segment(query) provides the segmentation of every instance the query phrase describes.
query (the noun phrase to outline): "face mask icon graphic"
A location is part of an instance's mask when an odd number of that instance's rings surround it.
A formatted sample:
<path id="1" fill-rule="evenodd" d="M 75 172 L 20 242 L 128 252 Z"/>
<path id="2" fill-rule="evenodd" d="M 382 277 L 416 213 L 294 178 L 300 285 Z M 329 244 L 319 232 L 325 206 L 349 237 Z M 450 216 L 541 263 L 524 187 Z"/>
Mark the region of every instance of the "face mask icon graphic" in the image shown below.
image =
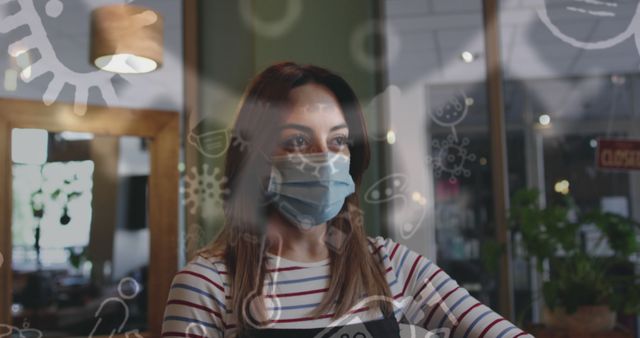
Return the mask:
<path id="1" fill-rule="evenodd" d="M 603 49 L 612 47 L 635 35 L 636 46 L 640 47 L 638 33 L 640 29 L 640 8 L 638 0 L 535 0 L 535 7 L 541 20 L 554 36 L 574 47 L 588 50 Z M 586 22 L 591 21 L 598 25 L 598 30 L 585 35 L 586 29 L 582 26 L 578 27 L 575 22 Z"/>
<path id="2" fill-rule="evenodd" d="M 200 134 L 197 134 L 193 129 L 188 138 L 189 142 L 196 147 L 203 156 L 211 158 L 216 158 L 221 156 L 228 150 L 230 142 L 230 131 L 227 129 L 223 129 L 219 130 L 211 131 Z"/>

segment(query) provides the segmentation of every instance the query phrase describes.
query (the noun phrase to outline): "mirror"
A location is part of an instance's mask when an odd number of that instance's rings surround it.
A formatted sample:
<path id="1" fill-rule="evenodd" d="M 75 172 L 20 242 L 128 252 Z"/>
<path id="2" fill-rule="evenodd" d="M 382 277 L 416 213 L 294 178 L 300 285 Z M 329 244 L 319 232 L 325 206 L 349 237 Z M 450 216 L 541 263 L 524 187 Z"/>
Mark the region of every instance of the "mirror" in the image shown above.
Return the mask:
<path id="1" fill-rule="evenodd" d="M 12 129 L 12 185 L 13 189 L 12 222 L 12 267 L 13 283 L 12 323 L 37 328 L 47 337 L 111 335 L 119 331 L 130 333 L 146 331 L 148 327 L 146 283 L 149 260 L 149 231 L 147 223 L 147 185 L 150 172 L 148 145 L 147 139 L 130 136 L 119 137 L 69 132 L 52 133 L 42 129 L 16 129 Z"/>
<path id="2" fill-rule="evenodd" d="M 33 102 L 0 100 L 0 188 L 3 195 L 0 209 L 0 337 L 159 337 L 164 306 L 171 281 L 177 269 L 178 241 L 178 163 L 179 145 L 178 114 L 168 112 L 89 107 L 85 116 L 73 115 L 73 106 L 60 104 L 45 106 Z"/>

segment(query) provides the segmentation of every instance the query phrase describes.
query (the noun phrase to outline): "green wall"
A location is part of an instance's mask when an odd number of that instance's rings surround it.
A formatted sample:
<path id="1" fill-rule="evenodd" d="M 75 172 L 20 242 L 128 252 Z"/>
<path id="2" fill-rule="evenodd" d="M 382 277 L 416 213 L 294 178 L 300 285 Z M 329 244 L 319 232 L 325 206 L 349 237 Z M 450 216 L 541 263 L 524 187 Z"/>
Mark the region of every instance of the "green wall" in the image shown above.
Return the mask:
<path id="1" fill-rule="evenodd" d="M 381 87 L 378 74 L 359 64 L 353 56 L 351 50 L 351 40 L 356 31 L 374 19 L 376 0 L 299 0 L 300 10 L 290 26 L 280 34 L 275 35 L 251 25 L 244 19 L 238 2 L 201 0 L 201 34 L 199 43 L 201 50 L 201 107 L 209 122 L 202 126 L 207 130 L 225 124 L 230 125 L 241 93 L 251 77 L 273 63 L 281 61 L 292 61 L 300 63 L 310 63 L 328 68 L 344 77 L 352 86 L 365 108 Z M 252 0 L 248 8 L 252 11 L 244 13 L 245 17 L 254 18 L 253 22 L 271 23 L 281 21 L 288 9 L 289 0 Z M 381 147 L 372 141 L 372 162 L 363 182 L 363 188 L 370 186 L 382 176 L 384 171 L 380 165 Z M 380 234 L 383 214 L 378 206 L 370 207 L 363 203 L 367 230 L 372 235 Z M 370 131 L 377 130 L 379 118 L 377 112 L 367 112 L 367 122 Z M 362 48 L 367 49 L 373 54 L 373 43 L 370 39 L 362 43 Z M 222 225 L 220 220 L 206 226 L 216 228 Z M 231 95 L 225 95 L 223 91 L 229 91 Z"/>

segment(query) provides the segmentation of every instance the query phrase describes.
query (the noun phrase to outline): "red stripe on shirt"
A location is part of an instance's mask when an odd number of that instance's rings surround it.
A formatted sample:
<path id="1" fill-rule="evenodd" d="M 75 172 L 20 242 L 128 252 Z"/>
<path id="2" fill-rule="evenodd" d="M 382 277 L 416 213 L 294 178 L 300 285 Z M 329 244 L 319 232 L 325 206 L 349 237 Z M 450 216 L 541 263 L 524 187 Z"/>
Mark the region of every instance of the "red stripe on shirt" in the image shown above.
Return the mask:
<path id="1" fill-rule="evenodd" d="M 288 271 L 292 271 L 297 270 L 304 269 L 304 267 L 294 266 L 292 267 L 280 268 L 272 269 L 268 269 L 265 271 L 270 272 L 277 272 Z"/>
<path id="2" fill-rule="evenodd" d="M 494 326 L 498 323 L 505 320 L 504 318 L 498 318 L 488 325 L 482 332 L 478 338 L 483 338 L 488 331 Z"/>
<path id="3" fill-rule="evenodd" d="M 202 305 L 196 304 L 191 302 L 180 300 L 171 300 L 166 304 L 170 305 L 172 304 L 177 305 L 181 305 L 190 307 L 205 311 L 212 314 L 221 319 L 222 319 L 222 315 L 218 312 L 214 311 L 214 310 Z"/>
<path id="4" fill-rule="evenodd" d="M 422 256 L 418 255 L 414 261 L 408 276 L 405 282 L 402 290 L 400 294 L 394 296 L 394 299 L 404 296 L 404 295 L 409 284 L 412 280 L 413 272 L 414 274 L 417 264 Z"/>
<path id="5" fill-rule="evenodd" d="M 394 256 L 400 245 L 399 243 L 396 243 L 393 250 L 392 251 L 391 255 L 390 256 L 390 260 L 393 259 Z"/>
<path id="6" fill-rule="evenodd" d="M 414 294 L 414 298 L 417 297 L 432 280 L 438 274 L 443 271 L 442 269 L 438 269 L 425 281 L 419 290 L 419 291 Z"/>
<path id="7" fill-rule="evenodd" d="M 475 308 L 481 305 L 481 303 L 476 303 L 476 304 L 472 306 L 462 313 L 460 317 L 458 318 L 457 319 L 458 323 L 457 323 L 453 326 L 451 331 L 450 336 L 453 337 L 456 329 L 465 316 Z"/>
<path id="8" fill-rule="evenodd" d="M 374 255 L 377 254 L 380 250 L 380 249 L 384 247 L 384 245 L 379 245 L 381 246 L 376 247 L 374 251 L 370 254 Z"/>
<path id="9" fill-rule="evenodd" d="M 210 283 L 220 290 L 220 291 L 224 292 L 224 288 L 223 287 L 212 280 L 201 274 L 195 272 L 189 271 L 181 271 L 177 273 L 180 274 L 185 274 L 194 276 L 202 279 Z"/>
<path id="10" fill-rule="evenodd" d="M 290 297 L 312 294 L 317 293 L 327 292 L 329 288 L 324 288 L 322 289 L 310 290 L 306 291 L 278 294 L 268 294 L 264 296 L 267 298 Z"/>
<path id="11" fill-rule="evenodd" d="M 460 287 L 456 287 L 443 296 L 436 306 L 431 310 L 425 322 L 425 323 L 429 323 L 436 311 L 448 297 L 456 291 L 460 289 Z"/>

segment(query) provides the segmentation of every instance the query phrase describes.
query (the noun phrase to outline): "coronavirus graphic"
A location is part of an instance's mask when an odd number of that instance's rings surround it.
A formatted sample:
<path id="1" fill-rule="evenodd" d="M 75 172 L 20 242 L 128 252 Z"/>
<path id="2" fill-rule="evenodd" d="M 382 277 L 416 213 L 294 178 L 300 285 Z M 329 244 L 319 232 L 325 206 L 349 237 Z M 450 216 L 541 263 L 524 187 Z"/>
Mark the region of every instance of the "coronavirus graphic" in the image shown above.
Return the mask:
<path id="1" fill-rule="evenodd" d="M 185 204 L 191 205 L 190 210 L 191 214 L 196 214 L 199 207 L 202 212 L 202 216 L 206 219 L 210 219 L 215 215 L 216 207 L 221 207 L 225 195 L 229 194 L 229 189 L 223 186 L 227 181 L 226 177 L 222 176 L 219 168 L 210 169 L 208 164 L 203 164 L 201 170 L 195 167 L 191 168 L 191 174 L 185 178 L 186 184 L 186 188 Z"/>
<path id="2" fill-rule="evenodd" d="M 37 12 L 34 0 L 0 0 L 0 6 L 16 1 L 20 8 L 18 12 L 8 15 L 0 12 L 0 33 L 7 33 L 24 26 L 29 28 L 30 34 L 10 44 L 8 52 L 16 58 L 21 54 L 36 49 L 42 57 L 22 71 L 21 76 L 22 80 L 28 83 L 32 80 L 48 73 L 52 73 L 53 77 L 42 97 L 43 102 L 47 105 L 54 103 L 66 84 L 70 85 L 75 88 L 74 101 L 74 112 L 78 115 L 85 115 L 90 89 L 96 88 L 104 100 L 109 105 L 116 105 L 117 97 L 112 81 L 115 74 L 102 71 L 96 71 L 84 73 L 74 71 L 65 66 L 59 59 L 53 46 L 49 39 L 41 18 Z M 56 18 L 61 14 L 64 8 L 63 3 L 59 0 L 49 0 L 45 7 L 45 12 L 49 17 Z M 29 76 L 25 76 L 28 72 Z"/>
<path id="3" fill-rule="evenodd" d="M 475 161 L 476 155 L 468 151 L 467 147 L 470 142 L 468 138 L 463 138 L 460 142 L 456 141 L 453 135 L 449 135 L 445 140 L 432 140 L 433 156 L 428 157 L 429 164 L 433 166 L 435 176 L 439 178 L 445 175 L 449 176 L 449 182 L 456 183 L 460 176 L 470 177 L 471 173 L 467 166 L 469 162 Z"/>

